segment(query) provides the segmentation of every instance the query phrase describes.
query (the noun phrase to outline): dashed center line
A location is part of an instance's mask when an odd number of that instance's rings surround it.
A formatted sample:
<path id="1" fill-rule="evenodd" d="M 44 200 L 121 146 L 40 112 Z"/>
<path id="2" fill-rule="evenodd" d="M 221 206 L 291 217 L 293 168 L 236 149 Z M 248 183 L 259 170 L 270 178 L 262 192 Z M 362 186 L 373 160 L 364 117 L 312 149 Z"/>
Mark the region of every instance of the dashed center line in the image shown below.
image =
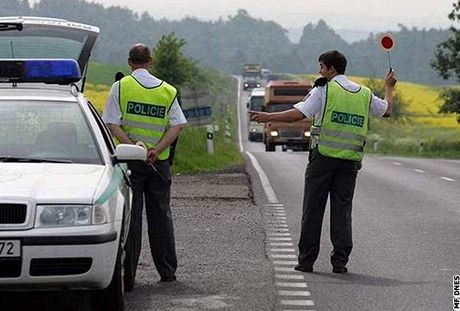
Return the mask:
<path id="1" fill-rule="evenodd" d="M 451 182 L 454 182 L 455 180 L 451 178 L 443 176 L 442 175 L 441 179 Z"/>
<path id="2" fill-rule="evenodd" d="M 398 162 L 391 162 L 395 165 L 398 166 L 402 166 L 402 164 Z"/>
<path id="3" fill-rule="evenodd" d="M 415 172 L 421 173 L 425 173 L 425 171 L 420 169 L 414 169 Z"/>

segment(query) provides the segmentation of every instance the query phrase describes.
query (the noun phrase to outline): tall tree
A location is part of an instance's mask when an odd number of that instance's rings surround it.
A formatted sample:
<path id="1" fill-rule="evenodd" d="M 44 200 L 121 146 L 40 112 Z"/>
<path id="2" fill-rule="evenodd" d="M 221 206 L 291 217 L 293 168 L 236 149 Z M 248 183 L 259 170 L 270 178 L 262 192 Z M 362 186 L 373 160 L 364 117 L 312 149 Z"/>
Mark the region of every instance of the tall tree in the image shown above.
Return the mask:
<path id="1" fill-rule="evenodd" d="M 460 23 L 460 0 L 458 0 L 457 3 L 453 3 L 453 9 L 447 17 L 455 24 L 450 27 L 450 37 L 445 41 L 438 45 L 436 50 L 435 59 L 431 62 L 431 66 L 437 71 L 442 78 L 447 79 L 452 76 L 456 78 L 456 80 L 460 82 L 460 29 L 454 25 Z M 443 90 L 440 98 L 444 99 L 444 103 L 440 108 L 440 113 L 444 113 L 448 112 L 457 114 L 457 122 L 460 123 L 460 106 L 457 101 L 460 97 L 460 89 L 456 88 Z"/>
<path id="2" fill-rule="evenodd" d="M 153 50 L 153 54 L 152 56 L 154 63 L 152 70 L 152 74 L 173 85 L 179 87 L 191 79 L 193 68 L 196 65 L 190 60 L 184 56 L 182 49 L 186 44 L 185 39 L 179 38 L 173 33 L 167 35 L 163 35 Z"/>

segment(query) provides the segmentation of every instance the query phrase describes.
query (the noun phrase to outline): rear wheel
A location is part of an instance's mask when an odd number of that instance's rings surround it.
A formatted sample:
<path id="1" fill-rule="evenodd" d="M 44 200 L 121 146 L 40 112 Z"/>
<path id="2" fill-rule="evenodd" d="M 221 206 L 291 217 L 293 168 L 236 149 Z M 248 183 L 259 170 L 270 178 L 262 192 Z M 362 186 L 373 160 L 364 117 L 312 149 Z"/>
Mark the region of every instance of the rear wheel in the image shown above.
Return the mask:
<path id="1" fill-rule="evenodd" d="M 112 279 L 108 287 L 102 290 L 98 291 L 92 293 L 91 298 L 91 309 L 95 311 L 103 310 L 106 311 L 123 311 L 125 303 L 124 298 L 124 290 L 123 273 L 124 273 L 122 256 L 123 250 L 120 244 L 117 254 L 117 259 L 115 265 L 113 274 Z"/>

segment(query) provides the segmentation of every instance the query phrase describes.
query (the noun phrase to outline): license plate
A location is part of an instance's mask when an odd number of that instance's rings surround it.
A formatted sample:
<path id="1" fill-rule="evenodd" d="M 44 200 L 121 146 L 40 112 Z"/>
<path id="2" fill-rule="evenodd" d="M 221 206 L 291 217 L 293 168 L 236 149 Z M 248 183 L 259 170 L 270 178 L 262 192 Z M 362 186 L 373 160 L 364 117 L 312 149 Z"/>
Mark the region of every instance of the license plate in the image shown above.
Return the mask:
<path id="1" fill-rule="evenodd" d="M 19 257 L 21 256 L 21 241 L 19 240 L 0 240 L 0 258 L 4 258 Z"/>

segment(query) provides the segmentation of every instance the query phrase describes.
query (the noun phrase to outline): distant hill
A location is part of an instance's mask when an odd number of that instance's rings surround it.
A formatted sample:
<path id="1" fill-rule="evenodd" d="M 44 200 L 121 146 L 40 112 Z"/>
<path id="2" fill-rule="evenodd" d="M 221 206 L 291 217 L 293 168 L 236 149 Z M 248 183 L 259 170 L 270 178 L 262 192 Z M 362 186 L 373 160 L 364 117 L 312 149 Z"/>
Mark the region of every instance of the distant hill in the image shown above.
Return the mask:
<path id="1" fill-rule="evenodd" d="M 0 16 L 29 15 L 61 18 L 93 25 L 100 27 L 101 33 L 92 59 L 104 63 L 125 64 L 129 47 L 138 42 L 144 42 L 153 47 L 164 34 L 174 33 L 187 41 L 184 51 L 187 56 L 199 61 L 201 65 L 227 73 L 240 74 L 243 63 L 261 63 L 263 67 L 276 72 L 303 73 L 313 73 L 318 71 L 317 61 L 318 55 L 328 49 L 337 49 L 343 52 L 349 60 L 348 73 L 356 75 L 381 77 L 388 68 L 387 56 L 378 46 L 378 33 L 354 42 L 351 37 L 341 37 L 345 33 L 336 31 L 320 20 L 317 24 L 309 23 L 303 28 L 301 34 L 297 34 L 298 43 L 292 43 L 286 30 L 275 22 L 252 18 L 245 10 L 239 10 L 234 16 L 210 22 L 200 21 L 194 18 L 186 18 L 180 21 L 170 21 L 163 19 L 158 19 L 146 13 L 138 14 L 128 9 L 115 6 L 106 8 L 102 5 L 81 0 L 42 0 L 30 6 L 27 0 L 0 0 Z M 435 47 L 449 36 L 448 30 L 436 29 L 409 29 L 400 24 L 399 30 L 392 33 L 398 42 L 392 55 L 393 65 L 402 80 L 433 84 L 453 83 L 453 81 L 444 81 L 430 68 L 429 63 L 434 57 Z M 358 37 L 360 33 L 348 33 L 346 34 Z"/>

